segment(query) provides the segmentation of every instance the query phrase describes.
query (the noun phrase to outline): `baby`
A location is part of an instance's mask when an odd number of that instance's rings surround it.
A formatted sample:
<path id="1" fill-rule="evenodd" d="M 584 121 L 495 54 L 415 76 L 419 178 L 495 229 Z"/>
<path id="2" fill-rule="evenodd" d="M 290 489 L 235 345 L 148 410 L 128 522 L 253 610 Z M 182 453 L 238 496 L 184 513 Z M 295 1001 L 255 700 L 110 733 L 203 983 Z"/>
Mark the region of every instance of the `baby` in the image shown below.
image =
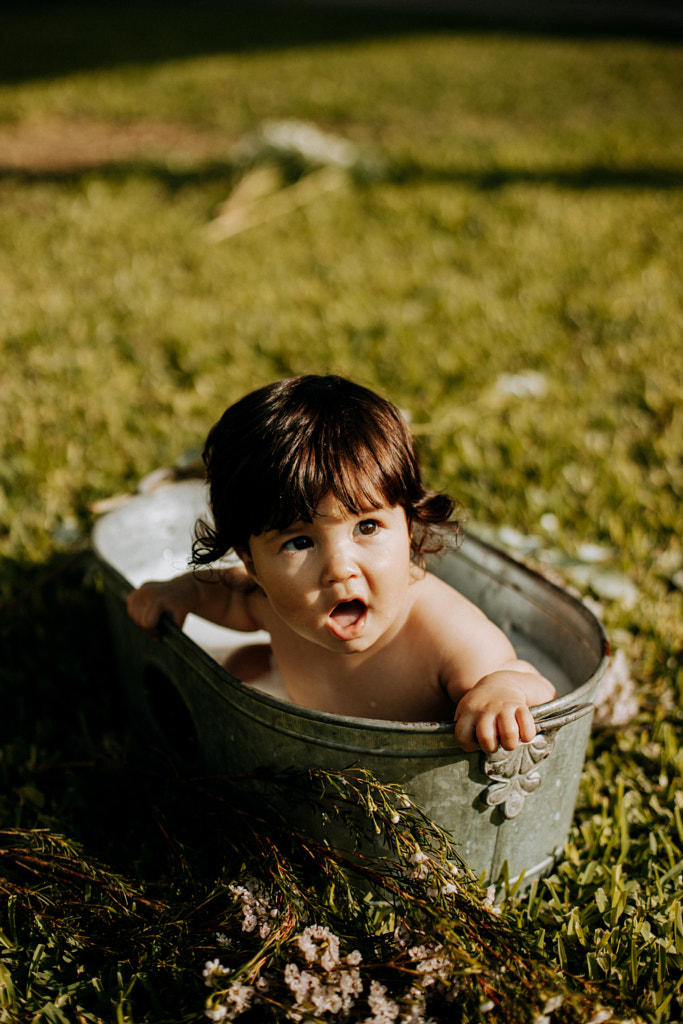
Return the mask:
<path id="1" fill-rule="evenodd" d="M 198 523 L 192 561 L 195 570 L 170 581 L 146 583 L 128 596 L 128 614 L 152 635 L 165 612 L 181 627 L 189 612 L 236 631 L 268 631 L 271 644 L 242 646 L 227 659 L 226 668 L 247 683 L 265 674 L 274 658 L 291 701 L 310 708 L 373 719 L 424 721 L 455 719 L 455 739 L 465 751 L 511 749 L 534 738 L 537 729 L 529 708 L 553 699 L 556 690 L 532 665 L 518 659 L 507 637 L 474 604 L 425 569 L 425 556 L 455 545 L 462 532 L 450 497 L 424 488 L 412 438 L 400 412 L 388 401 L 342 377 L 313 375 L 279 381 L 247 395 L 228 409 L 209 433 L 204 453 L 213 523 Z M 232 550 L 243 563 L 229 568 L 210 567 Z"/>

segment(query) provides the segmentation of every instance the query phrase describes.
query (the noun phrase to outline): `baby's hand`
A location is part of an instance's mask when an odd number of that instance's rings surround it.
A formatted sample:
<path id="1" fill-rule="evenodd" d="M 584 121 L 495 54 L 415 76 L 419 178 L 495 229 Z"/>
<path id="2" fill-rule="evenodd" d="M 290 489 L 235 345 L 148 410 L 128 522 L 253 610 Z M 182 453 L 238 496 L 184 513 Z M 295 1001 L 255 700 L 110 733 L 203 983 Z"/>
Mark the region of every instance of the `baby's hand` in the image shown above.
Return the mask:
<path id="1" fill-rule="evenodd" d="M 480 748 L 487 753 L 494 753 L 501 744 L 507 750 L 515 749 L 519 742 L 530 742 L 536 735 L 536 726 L 528 704 L 528 696 L 523 684 L 524 674 L 513 670 L 499 670 L 484 677 L 463 696 L 457 706 L 455 717 L 455 739 L 466 752 L 474 752 Z"/>
<path id="2" fill-rule="evenodd" d="M 187 614 L 193 610 L 197 603 L 197 583 L 191 573 L 166 581 L 145 583 L 139 588 L 130 592 L 127 598 L 127 609 L 130 616 L 138 625 L 155 638 L 158 636 L 158 625 L 162 615 L 167 612 L 180 629 L 183 625 Z"/>

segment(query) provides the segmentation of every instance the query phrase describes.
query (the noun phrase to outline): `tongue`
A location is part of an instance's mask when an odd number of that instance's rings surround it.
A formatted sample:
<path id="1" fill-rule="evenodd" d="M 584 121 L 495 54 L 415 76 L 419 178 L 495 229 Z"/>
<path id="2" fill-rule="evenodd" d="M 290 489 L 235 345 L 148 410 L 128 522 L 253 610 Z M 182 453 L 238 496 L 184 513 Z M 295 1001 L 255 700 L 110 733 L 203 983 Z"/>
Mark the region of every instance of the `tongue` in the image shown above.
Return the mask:
<path id="1" fill-rule="evenodd" d="M 342 602 L 333 609 L 331 616 L 338 625 L 344 628 L 355 624 L 365 612 L 365 606 L 359 599 L 347 602 Z"/>

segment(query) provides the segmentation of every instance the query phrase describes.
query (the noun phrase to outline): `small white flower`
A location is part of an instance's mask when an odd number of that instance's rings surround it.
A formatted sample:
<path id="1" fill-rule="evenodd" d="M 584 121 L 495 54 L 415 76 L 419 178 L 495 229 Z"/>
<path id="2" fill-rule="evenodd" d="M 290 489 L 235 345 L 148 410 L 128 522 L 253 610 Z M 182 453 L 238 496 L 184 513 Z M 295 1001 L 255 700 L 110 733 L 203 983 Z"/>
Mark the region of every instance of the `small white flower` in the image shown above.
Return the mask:
<path id="1" fill-rule="evenodd" d="M 250 1008 L 254 993 L 254 988 L 250 986 L 246 986 L 239 983 L 234 983 L 228 990 L 225 997 L 232 1006 L 234 1015 L 240 1015 Z"/>
<path id="2" fill-rule="evenodd" d="M 347 1015 L 354 1002 L 354 997 L 361 995 L 363 990 L 363 983 L 360 977 L 360 973 L 356 968 L 341 974 L 339 982 L 339 986 L 342 996 L 342 1009 Z"/>
<path id="3" fill-rule="evenodd" d="M 374 979 L 371 983 L 371 990 L 368 996 L 368 1004 L 373 1012 L 373 1016 L 365 1019 L 364 1024 L 391 1024 L 399 1015 L 400 1009 L 397 1003 L 390 999 L 386 999 L 387 988 Z"/>
<path id="4" fill-rule="evenodd" d="M 404 876 L 411 880 L 424 880 L 429 877 L 431 866 L 431 861 L 428 855 L 418 849 L 408 860 L 408 863 L 415 866 L 411 869 L 404 869 Z"/>
<path id="5" fill-rule="evenodd" d="M 208 987 L 213 987 L 215 977 L 220 977 L 229 973 L 227 969 L 223 967 L 218 959 L 215 960 L 206 962 L 203 972 L 203 976 L 205 979 L 205 985 Z"/>
<path id="6" fill-rule="evenodd" d="M 224 1020 L 227 1015 L 228 1011 L 227 1007 L 222 1004 L 216 1007 L 205 1011 L 205 1015 L 212 1021 L 217 1022 Z"/>
<path id="7" fill-rule="evenodd" d="M 458 892 L 458 887 L 453 883 L 445 883 L 428 889 L 427 895 L 431 898 L 435 898 L 441 895 L 445 896 L 452 895 Z"/>
<path id="8" fill-rule="evenodd" d="M 486 895 L 483 902 L 486 907 L 492 907 L 494 903 L 496 895 L 496 889 L 495 885 L 490 885 L 486 890 Z"/>
<path id="9" fill-rule="evenodd" d="M 613 1015 L 612 1011 L 606 1008 L 598 1011 L 587 1024 L 603 1024 L 612 1019 Z"/>
<path id="10" fill-rule="evenodd" d="M 427 987 L 438 980 L 443 981 L 447 981 L 452 967 L 452 963 L 448 958 L 436 956 L 428 959 L 423 960 L 417 964 L 416 971 L 423 975 L 422 982 L 423 987 Z"/>
<path id="11" fill-rule="evenodd" d="M 243 917 L 242 931 L 251 932 L 257 929 L 261 938 L 266 939 L 270 934 L 273 928 L 268 919 L 277 916 L 278 911 L 270 906 L 268 894 L 256 879 L 249 879 L 247 883 L 243 886 L 233 884 L 229 886 L 230 891 L 241 898 Z"/>
<path id="12" fill-rule="evenodd" d="M 296 941 L 308 964 L 319 963 L 325 971 L 332 971 L 341 963 L 339 952 L 339 938 L 326 927 L 313 925 L 307 927 L 302 934 L 297 937 Z"/>
<path id="13" fill-rule="evenodd" d="M 546 1003 L 543 1009 L 544 1014 L 551 1014 L 560 1008 L 564 1002 L 564 998 L 561 994 L 556 996 L 551 997 Z"/>

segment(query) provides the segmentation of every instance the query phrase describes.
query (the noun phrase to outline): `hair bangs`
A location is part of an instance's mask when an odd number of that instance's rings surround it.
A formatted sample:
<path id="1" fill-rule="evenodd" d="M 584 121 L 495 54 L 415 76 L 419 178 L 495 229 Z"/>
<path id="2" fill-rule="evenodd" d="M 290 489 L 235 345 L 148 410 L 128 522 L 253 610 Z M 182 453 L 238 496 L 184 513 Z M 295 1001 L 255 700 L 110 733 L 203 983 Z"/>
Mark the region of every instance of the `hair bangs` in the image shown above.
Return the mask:
<path id="1" fill-rule="evenodd" d="M 342 443 L 325 435 L 330 432 L 324 429 L 313 432 L 293 448 L 277 468 L 277 479 L 266 485 L 267 492 L 279 498 L 266 512 L 261 527 L 256 532 L 287 529 L 295 522 L 312 523 L 321 502 L 330 494 L 352 516 L 387 505 L 398 505 L 403 491 L 399 480 L 390 478 L 386 467 L 374 455 L 371 449 L 359 437 L 347 439 Z"/>

